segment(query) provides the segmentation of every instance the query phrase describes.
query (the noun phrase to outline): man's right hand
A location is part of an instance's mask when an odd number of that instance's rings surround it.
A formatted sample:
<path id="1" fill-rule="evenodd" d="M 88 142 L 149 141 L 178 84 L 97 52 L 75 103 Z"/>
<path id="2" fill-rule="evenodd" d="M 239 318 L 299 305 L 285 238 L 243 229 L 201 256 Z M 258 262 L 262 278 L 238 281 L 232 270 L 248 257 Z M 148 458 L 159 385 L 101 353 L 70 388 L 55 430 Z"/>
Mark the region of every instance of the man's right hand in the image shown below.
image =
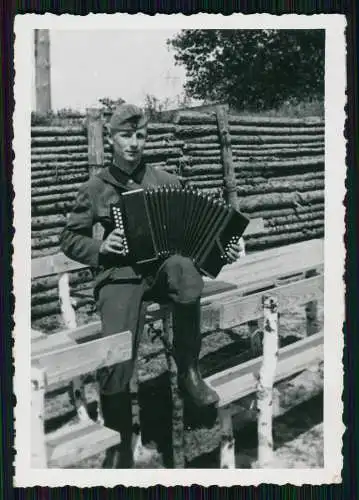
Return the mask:
<path id="1" fill-rule="evenodd" d="M 100 253 L 104 255 L 111 253 L 122 255 L 122 256 L 126 255 L 124 240 L 125 240 L 123 231 L 119 229 L 114 229 L 102 243 L 100 249 Z"/>

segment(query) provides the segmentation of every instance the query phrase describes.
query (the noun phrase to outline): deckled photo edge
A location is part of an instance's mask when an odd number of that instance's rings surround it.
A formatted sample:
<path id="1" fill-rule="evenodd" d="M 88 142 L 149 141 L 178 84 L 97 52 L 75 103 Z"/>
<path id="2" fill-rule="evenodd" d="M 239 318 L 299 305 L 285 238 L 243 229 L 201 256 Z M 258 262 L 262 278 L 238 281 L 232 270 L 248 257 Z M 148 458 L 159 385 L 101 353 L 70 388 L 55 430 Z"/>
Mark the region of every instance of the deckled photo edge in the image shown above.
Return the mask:
<path id="1" fill-rule="evenodd" d="M 30 357 L 30 305 L 31 285 L 30 245 L 31 239 L 30 146 L 31 60 L 29 56 L 31 52 L 31 31 L 37 27 L 67 29 L 81 29 L 86 25 L 87 19 L 74 16 L 46 16 L 31 15 L 17 16 L 15 24 L 15 86 L 14 138 L 13 147 L 15 154 L 13 181 L 15 194 L 14 205 L 14 224 L 15 228 L 13 261 L 15 305 L 14 352 L 15 363 L 14 392 L 17 397 L 15 412 L 16 486 L 54 486 L 73 485 L 81 487 L 102 485 L 110 487 L 120 484 L 128 486 L 147 486 L 155 484 L 174 485 L 200 484 L 206 486 L 215 484 L 223 486 L 236 485 L 257 485 L 261 483 L 284 484 L 329 484 L 341 481 L 343 424 L 342 413 L 343 368 L 342 364 L 344 307 L 344 284 L 343 280 L 345 252 L 343 237 L 345 230 L 344 222 L 345 170 L 344 107 L 346 102 L 345 91 L 345 17 L 336 15 L 300 16 L 296 21 L 294 15 L 276 17 L 267 15 L 240 16 L 234 20 L 220 16 L 219 26 L 215 18 L 204 15 L 206 24 L 202 24 L 202 15 L 193 16 L 189 19 L 183 16 L 177 22 L 174 15 L 165 19 L 178 28 L 186 27 L 231 27 L 238 19 L 238 29 L 252 27 L 287 27 L 326 28 L 325 165 L 325 275 L 324 414 L 324 449 L 325 469 L 301 470 L 219 470 L 128 470 L 120 472 L 105 470 L 35 470 L 30 468 Z M 112 29 L 120 27 L 121 15 L 116 15 L 116 23 L 111 15 L 92 15 L 88 19 L 93 24 L 87 29 L 96 29 L 96 22 L 102 30 L 107 23 Z M 139 22 L 144 22 L 147 28 L 160 29 L 163 19 L 157 16 L 151 20 L 142 15 Z M 126 29 L 140 28 L 140 24 L 134 15 L 126 19 Z M 134 21 L 130 27 L 128 19 Z"/>

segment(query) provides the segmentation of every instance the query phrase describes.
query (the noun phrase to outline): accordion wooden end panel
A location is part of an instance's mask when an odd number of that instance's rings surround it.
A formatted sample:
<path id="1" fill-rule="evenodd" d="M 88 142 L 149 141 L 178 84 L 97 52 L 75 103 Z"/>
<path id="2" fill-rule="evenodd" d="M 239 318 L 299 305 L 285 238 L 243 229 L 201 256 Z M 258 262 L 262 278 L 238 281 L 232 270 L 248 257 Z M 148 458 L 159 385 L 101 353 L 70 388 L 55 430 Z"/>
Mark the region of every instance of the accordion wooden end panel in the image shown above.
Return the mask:
<path id="1" fill-rule="evenodd" d="M 121 195 L 119 203 L 111 206 L 111 214 L 114 227 L 119 228 L 124 231 L 126 254 L 134 265 L 141 266 L 154 264 L 174 254 L 178 254 L 191 258 L 200 272 L 212 278 L 216 277 L 226 262 L 224 256 L 226 247 L 240 238 L 249 223 L 249 219 L 223 201 L 212 196 L 190 188 L 182 188 L 175 186 L 162 186 L 145 190 L 141 189 L 125 192 Z"/>

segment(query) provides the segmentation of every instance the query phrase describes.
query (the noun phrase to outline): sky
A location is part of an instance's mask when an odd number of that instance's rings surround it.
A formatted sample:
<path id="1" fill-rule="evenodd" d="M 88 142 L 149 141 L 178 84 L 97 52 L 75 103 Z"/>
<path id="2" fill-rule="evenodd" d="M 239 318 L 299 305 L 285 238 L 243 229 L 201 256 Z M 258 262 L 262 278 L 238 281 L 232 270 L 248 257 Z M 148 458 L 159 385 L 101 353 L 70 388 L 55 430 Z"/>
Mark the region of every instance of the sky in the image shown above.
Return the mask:
<path id="1" fill-rule="evenodd" d="M 113 99 L 122 98 L 126 101 L 143 106 L 145 94 L 151 94 L 163 100 L 167 98 L 173 100 L 182 93 L 185 80 L 185 69 L 180 66 L 175 66 L 173 52 L 168 49 L 166 40 L 174 36 L 179 30 L 100 30 L 50 30 L 51 89 L 53 110 L 68 108 L 81 110 L 98 105 L 98 98 L 109 97 Z M 35 90 L 33 73 L 33 90 L 32 109 L 35 109 Z"/>

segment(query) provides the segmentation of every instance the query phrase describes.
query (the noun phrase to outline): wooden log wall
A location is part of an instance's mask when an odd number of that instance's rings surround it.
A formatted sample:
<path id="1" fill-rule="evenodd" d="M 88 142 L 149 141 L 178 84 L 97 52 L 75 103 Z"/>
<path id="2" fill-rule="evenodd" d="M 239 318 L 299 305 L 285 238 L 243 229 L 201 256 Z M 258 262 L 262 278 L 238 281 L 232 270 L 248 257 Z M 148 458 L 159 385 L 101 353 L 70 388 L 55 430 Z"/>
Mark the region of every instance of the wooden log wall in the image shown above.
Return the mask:
<path id="1" fill-rule="evenodd" d="M 229 129 L 232 161 L 234 166 L 239 206 L 250 218 L 263 217 L 265 221 L 265 228 L 262 233 L 246 239 L 246 250 L 255 250 L 323 236 L 324 232 L 324 121 L 318 118 L 298 119 L 282 118 L 229 116 Z M 185 112 L 177 117 L 176 136 L 185 141 L 183 166 L 181 172 L 190 185 L 194 185 L 209 192 L 223 190 L 223 168 L 215 114 Z"/>
<path id="2" fill-rule="evenodd" d="M 246 239 L 246 250 L 256 250 L 324 236 L 324 122 L 319 119 L 298 119 L 228 116 L 231 156 L 234 167 L 237 193 L 241 210 L 252 218 L 264 217 L 265 227 L 262 233 Z M 32 258 L 53 254 L 59 251 L 58 240 L 79 187 L 90 176 L 88 134 L 86 116 L 62 119 L 57 117 L 50 123 L 33 125 L 31 130 Z M 149 133 L 144 154 L 147 162 L 156 167 L 182 176 L 186 184 L 195 186 L 209 192 L 223 192 L 224 174 L 216 115 L 193 112 L 185 112 L 178 115 L 173 123 L 154 123 L 149 125 Z M 56 277 L 34 280 L 32 287 L 32 318 L 44 318 L 59 311 Z M 79 271 L 70 274 L 71 287 L 75 291 L 91 290 L 93 277 L 89 271 Z M 101 157 L 105 166 L 110 165 L 112 158 L 111 150 L 104 133 Z M 80 298 L 77 307 L 87 307 L 92 298 Z"/>

